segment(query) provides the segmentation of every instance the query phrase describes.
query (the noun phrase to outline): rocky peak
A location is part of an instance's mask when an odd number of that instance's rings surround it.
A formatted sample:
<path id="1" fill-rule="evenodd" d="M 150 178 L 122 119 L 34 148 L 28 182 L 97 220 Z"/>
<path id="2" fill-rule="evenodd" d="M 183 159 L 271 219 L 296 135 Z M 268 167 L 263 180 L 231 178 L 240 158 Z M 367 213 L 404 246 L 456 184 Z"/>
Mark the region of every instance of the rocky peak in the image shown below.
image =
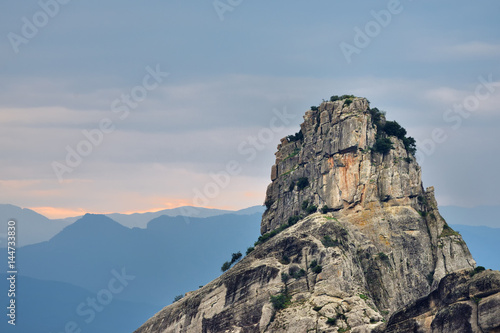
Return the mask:
<path id="1" fill-rule="evenodd" d="M 449 227 L 439 213 L 432 186 L 425 191 L 422 185 L 420 168 L 413 155 L 413 141 L 397 123 L 387 121 L 380 111 L 370 108 L 367 99 L 348 96 L 325 103 L 306 112 L 300 132 L 281 140 L 271 174 L 272 181 L 266 192 L 266 209 L 261 226 L 262 235 L 255 244 L 255 249 L 222 275 L 198 290 L 189 293 L 181 300 L 165 308 L 138 329 L 135 333 L 205 332 L 283 332 L 379 332 L 385 330 L 387 320 L 399 327 L 399 321 L 390 319 L 393 314 L 437 289 L 442 278 L 461 269 L 467 274 L 474 269 L 475 263 L 462 237 Z M 399 318 L 418 326 L 421 319 L 399 314 Z M 495 316 L 486 316 L 486 322 Z M 488 322 L 489 328 L 497 324 Z"/>
<path id="2" fill-rule="evenodd" d="M 421 203 L 417 198 L 424 195 L 421 179 L 421 170 L 405 140 L 412 140 L 405 137 L 406 130 L 402 129 L 391 130 L 388 135 L 382 130 L 386 124 L 385 116 L 376 109 L 370 109 L 368 100 L 364 98 L 352 98 L 323 103 L 318 108 L 314 107 L 305 114 L 301 129 L 297 134 L 283 138 L 278 146 L 276 161 L 271 170 L 271 183 L 267 190 L 265 202 L 267 208 L 261 224 L 261 232 L 265 233 L 277 228 L 291 218 L 313 212 L 315 207 L 327 211 L 355 212 L 367 208 L 406 205 L 421 209 Z M 393 148 L 387 151 L 379 147 L 384 140 L 389 141 Z"/>

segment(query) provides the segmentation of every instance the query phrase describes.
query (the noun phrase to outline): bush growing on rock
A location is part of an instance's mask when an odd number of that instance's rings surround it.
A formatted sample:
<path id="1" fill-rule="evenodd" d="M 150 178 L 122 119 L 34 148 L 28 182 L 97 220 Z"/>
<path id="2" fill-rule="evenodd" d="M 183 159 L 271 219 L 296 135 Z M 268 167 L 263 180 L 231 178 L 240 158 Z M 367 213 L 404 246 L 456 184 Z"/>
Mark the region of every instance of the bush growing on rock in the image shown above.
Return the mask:
<path id="1" fill-rule="evenodd" d="M 303 189 L 308 186 L 309 186 L 309 182 L 307 178 L 306 177 L 302 177 L 298 179 L 296 184 L 299 191 Z"/>
<path id="2" fill-rule="evenodd" d="M 306 209 L 306 212 L 309 214 L 315 213 L 317 210 L 317 206 L 313 205 L 309 205 Z"/>
<path id="3" fill-rule="evenodd" d="M 322 240 L 323 245 L 326 247 L 331 247 L 338 246 L 339 242 L 337 240 L 333 240 L 329 235 L 325 235 Z"/>
<path id="4" fill-rule="evenodd" d="M 406 136 L 407 132 L 397 121 L 386 121 L 385 126 L 384 124 L 383 130 L 390 136 L 395 136 L 401 140 Z"/>
<path id="5" fill-rule="evenodd" d="M 372 117 L 372 123 L 377 126 L 377 136 L 380 137 L 382 133 L 384 133 L 389 136 L 394 136 L 403 141 L 406 151 L 410 154 L 415 155 L 416 151 L 416 140 L 412 137 L 406 137 L 407 133 L 406 129 L 401 126 L 397 121 L 388 121 L 382 122 L 382 119 L 385 119 L 385 112 L 381 111 L 377 108 L 373 108 L 369 110 Z M 387 152 L 394 147 L 389 148 L 381 142 L 381 146 L 378 147 L 378 151 L 374 145 L 374 150 L 382 153 Z M 410 164 L 411 159 L 406 161 Z"/>
<path id="6" fill-rule="evenodd" d="M 275 296 L 271 296 L 270 300 L 275 310 L 280 310 L 285 309 L 289 304 L 290 306 L 291 297 L 288 293 L 286 289 L 279 294 Z"/>
<path id="7" fill-rule="evenodd" d="M 472 277 L 477 274 L 483 271 L 485 271 L 485 267 L 481 266 L 477 266 L 472 272 L 471 270 L 470 276 Z"/>
<path id="8" fill-rule="evenodd" d="M 317 260 L 313 260 L 310 265 L 311 271 L 317 274 L 318 274 L 322 272 L 322 266 L 318 264 Z"/>
<path id="9" fill-rule="evenodd" d="M 291 135 L 287 136 L 287 141 L 289 142 L 302 141 L 303 139 L 303 135 L 302 130 L 298 130 L 300 131 L 298 132 L 293 135 Z"/>
<path id="10" fill-rule="evenodd" d="M 385 116 L 385 112 L 383 111 L 381 111 L 377 108 L 373 108 L 369 110 L 372 117 L 372 123 L 376 125 L 378 126 L 376 127 L 380 127 L 380 122 L 383 116 Z"/>
<path id="11" fill-rule="evenodd" d="M 242 255 L 242 253 L 240 252 L 236 252 L 238 253 L 233 253 L 232 255 L 231 264 L 233 264 L 240 259 L 241 259 Z"/>
<path id="12" fill-rule="evenodd" d="M 328 317 L 326 323 L 329 325 L 336 325 L 337 321 L 337 319 L 335 318 Z"/>
<path id="13" fill-rule="evenodd" d="M 254 246 L 256 246 L 265 242 L 279 233 L 289 227 L 288 226 L 287 224 L 283 224 L 277 229 L 275 229 L 271 231 L 260 236 L 259 236 L 258 240 L 254 243 Z"/>
<path id="14" fill-rule="evenodd" d="M 285 265 L 291 264 L 290 263 L 290 259 L 287 255 L 283 255 L 280 261 L 280 263 L 284 264 Z"/>
<path id="15" fill-rule="evenodd" d="M 289 272 L 288 272 L 290 276 L 296 279 L 300 279 L 302 277 L 306 275 L 306 274 L 305 270 L 296 265 L 292 265 L 289 269 Z"/>
<path id="16" fill-rule="evenodd" d="M 393 147 L 393 145 L 390 139 L 388 138 L 378 138 L 376 141 L 374 147 L 373 145 L 373 150 L 376 152 L 384 154 L 388 153 Z"/>
<path id="17" fill-rule="evenodd" d="M 300 219 L 300 217 L 298 216 L 292 216 L 288 218 L 288 225 L 291 226 L 297 223 Z"/>
<path id="18" fill-rule="evenodd" d="M 324 205 L 321 209 L 322 214 L 325 214 L 332 211 L 334 210 L 330 208 L 326 205 Z"/>
<path id="19" fill-rule="evenodd" d="M 272 200 L 266 200 L 265 203 L 266 209 L 268 209 L 272 206 L 273 202 Z"/>
<path id="20" fill-rule="evenodd" d="M 228 261 L 224 262 L 224 263 L 221 268 L 221 271 L 224 272 L 228 270 L 231 266 L 231 263 Z"/>

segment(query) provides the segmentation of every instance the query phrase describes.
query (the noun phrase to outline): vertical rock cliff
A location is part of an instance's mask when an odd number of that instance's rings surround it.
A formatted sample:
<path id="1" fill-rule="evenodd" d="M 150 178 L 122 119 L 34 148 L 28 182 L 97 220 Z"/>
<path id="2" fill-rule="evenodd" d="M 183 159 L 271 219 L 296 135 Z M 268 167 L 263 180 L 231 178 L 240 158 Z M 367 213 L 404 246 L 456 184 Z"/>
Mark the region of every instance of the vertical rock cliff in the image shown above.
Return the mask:
<path id="1" fill-rule="evenodd" d="M 413 141 L 397 123 L 387 121 L 380 111 L 370 108 L 367 99 L 348 96 L 332 102 L 326 102 L 306 112 L 300 132 L 281 140 L 271 172 L 272 183 L 268 187 L 265 202 L 267 209 L 263 216 L 260 236 L 254 250 L 227 272 L 199 290 L 188 293 L 183 299 L 165 308 L 144 324 L 136 333 L 171 332 L 346 332 L 365 332 L 384 330 L 390 315 L 434 291 L 445 275 L 460 270 L 471 271 L 476 266 L 462 237 L 450 228 L 439 214 L 433 187 L 423 190 L 420 168 L 413 155 Z"/>

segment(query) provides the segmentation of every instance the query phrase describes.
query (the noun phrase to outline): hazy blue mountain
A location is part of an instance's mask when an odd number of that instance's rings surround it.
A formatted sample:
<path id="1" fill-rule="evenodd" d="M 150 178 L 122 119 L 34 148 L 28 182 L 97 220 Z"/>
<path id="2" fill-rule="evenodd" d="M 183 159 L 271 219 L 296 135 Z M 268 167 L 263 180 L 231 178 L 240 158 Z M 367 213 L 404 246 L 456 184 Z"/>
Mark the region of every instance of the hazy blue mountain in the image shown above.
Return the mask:
<path id="1" fill-rule="evenodd" d="M 22 265 L 22 275 L 43 280 L 66 282 L 96 292 L 105 287 L 113 276 L 112 271 L 124 271 L 135 278 L 119 296 L 119 299 L 162 306 L 171 302 L 176 295 L 195 289 L 220 275 L 220 268 L 223 262 L 231 258 L 231 253 L 239 251 L 243 253 L 259 236 L 261 213 L 257 213 L 250 215 L 239 215 L 229 214 L 205 218 L 190 218 L 162 216 L 151 221 L 145 229 L 125 227 L 105 216 L 88 214 L 64 230 L 49 241 L 24 247 L 18 250 L 18 260 Z"/>
<path id="2" fill-rule="evenodd" d="M 200 214 L 218 214 L 206 218 L 163 215 L 152 219 L 145 228 L 129 228 L 103 215 L 88 214 L 65 228 L 49 240 L 18 249 L 19 277 L 19 313 L 30 320 L 19 320 L 19 324 L 14 330 L 3 321 L 0 325 L 1 332 L 63 332 L 65 323 L 75 321 L 84 332 L 131 332 L 152 315 L 173 300 L 174 296 L 193 290 L 219 276 L 222 263 L 231 258 L 231 253 L 239 251 L 243 253 L 258 237 L 263 206 L 256 206 L 230 214 L 223 210 L 208 210 L 196 208 Z M 455 224 L 455 207 L 446 207 L 443 214 L 449 223 L 462 234 L 478 264 L 493 269 L 500 269 L 499 262 L 493 254 L 498 253 L 500 229 Z M 89 317 L 76 314 L 77 307 L 89 297 L 94 298 L 102 290 L 109 289 L 109 283 L 117 274 L 124 276 L 127 285 L 88 325 L 85 321 Z M 9 205 L 0 205 L 9 207 L 18 220 L 30 221 L 38 226 L 50 225 L 52 221 L 32 211 Z M 0 290 L 7 290 L 5 276 L 0 276 Z M 1 272 L 5 272 L 5 259 L 1 259 Z M 179 210 L 166 210 L 171 214 L 178 214 Z M 133 214 L 136 218 L 151 215 Z"/>
<path id="3" fill-rule="evenodd" d="M 42 333 L 57 332 L 65 332 L 65 325 L 73 321 L 83 332 L 106 332 L 113 333 L 132 332 L 134 327 L 137 327 L 161 308 L 147 304 L 127 302 L 113 297 L 108 304 L 99 308 L 100 312 L 91 309 L 87 303 L 87 298 L 97 298 L 97 294 L 70 284 L 58 282 L 34 279 L 24 276 L 18 276 L 17 284 L 16 305 L 17 317 L 15 326 L 9 325 L 3 317 L 0 323 L 0 332 L 27 333 L 38 332 Z M 6 275 L 0 273 L 0 287 L 2 291 L 8 290 Z M 80 315 L 76 312 L 80 308 Z M 7 318 L 5 314 L 1 316 Z"/>
<path id="4" fill-rule="evenodd" d="M 467 244 L 474 258 L 477 262 L 477 265 L 483 266 L 489 269 L 500 270 L 500 260 L 497 255 L 500 251 L 500 228 L 494 228 L 482 226 L 477 226 L 459 225 L 451 224 L 452 227 L 461 234 L 464 240 Z"/>
<path id="5" fill-rule="evenodd" d="M 0 204 L 0 247 L 6 247 L 7 228 L 7 224 L 10 219 L 16 220 L 17 224 L 17 246 L 21 246 L 38 243 L 49 239 L 61 231 L 65 226 L 69 225 L 69 222 L 60 220 L 51 220 L 42 215 L 35 212 L 29 209 L 23 208 L 8 204 Z"/>
<path id="6" fill-rule="evenodd" d="M 137 227 L 142 228 L 146 228 L 148 222 L 163 215 L 174 217 L 177 216 L 196 217 L 201 218 L 216 216 L 227 214 L 246 215 L 250 215 L 256 213 L 262 214 L 265 209 L 263 206 L 255 206 L 235 211 L 205 208 L 201 207 L 185 206 L 171 209 L 167 209 L 155 212 L 138 213 L 128 214 L 115 213 L 109 214 L 104 214 L 119 223 L 130 228 Z M 70 217 L 62 220 L 68 223 L 72 223 L 84 216 L 78 216 L 76 217 Z"/>
<path id="7" fill-rule="evenodd" d="M 6 238 L 7 222 L 11 219 L 17 220 L 17 246 L 22 246 L 39 243 L 50 239 L 58 233 L 65 227 L 82 218 L 83 216 L 60 219 L 50 219 L 29 209 L 23 208 L 8 204 L 0 204 L 0 248 L 6 247 Z M 172 216 L 186 216 L 186 220 L 192 217 L 202 218 L 227 214 L 246 215 L 251 215 L 255 213 L 263 214 L 264 206 L 256 206 L 236 211 L 212 209 L 186 206 L 172 209 L 168 209 L 156 212 L 150 213 L 120 214 L 119 213 L 107 214 L 107 216 L 127 227 L 131 228 L 135 227 L 146 228 L 148 222 L 163 215 Z"/>
<path id="8" fill-rule="evenodd" d="M 439 210 L 441 214 L 449 224 L 454 224 L 478 226 L 487 226 L 495 228 L 500 228 L 500 206 L 481 206 L 470 208 L 451 206 L 440 206 Z"/>
<path id="9" fill-rule="evenodd" d="M 243 215 L 250 215 L 256 213 L 262 214 L 265 209 L 263 206 L 256 206 L 236 211 L 213 209 L 199 207 L 185 206 L 171 209 L 167 209 L 156 212 L 139 213 L 129 214 L 122 214 L 118 213 L 108 214 L 105 215 L 121 224 L 130 228 L 136 227 L 145 228 L 150 221 L 163 215 L 172 217 L 179 216 L 203 218 L 228 214 Z"/>

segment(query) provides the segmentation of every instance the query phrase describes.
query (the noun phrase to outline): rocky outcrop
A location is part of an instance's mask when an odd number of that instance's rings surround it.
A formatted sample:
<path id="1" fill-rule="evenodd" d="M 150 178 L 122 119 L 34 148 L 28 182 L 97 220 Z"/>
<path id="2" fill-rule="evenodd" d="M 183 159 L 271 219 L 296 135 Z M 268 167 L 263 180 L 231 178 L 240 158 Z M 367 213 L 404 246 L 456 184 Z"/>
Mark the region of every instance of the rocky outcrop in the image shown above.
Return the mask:
<path id="1" fill-rule="evenodd" d="M 300 132 L 292 137 L 282 139 L 271 172 L 272 182 L 266 193 L 266 209 L 260 229 L 263 235 L 253 251 L 226 273 L 200 289 L 189 293 L 181 300 L 165 308 L 138 329 L 135 333 L 202 332 L 366 332 L 384 329 L 386 320 L 399 309 L 429 294 L 446 274 L 461 270 L 472 271 L 475 263 L 460 235 L 452 230 L 439 214 L 433 188 L 423 189 L 420 168 L 401 136 L 393 136 L 380 132 L 385 120 L 382 115 L 371 110 L 366 99 L 355 98 L 324 103 L 306 113 Z M 381 137 L 388 137 L 393 149 L 381 152 L 371 149 Z"/>
<path id="2" fill-rule="evenodd" d="M 420 299 L 403 310 L 398 312 L 391 317 L 384 332 L 391 333 L 423 332 L 444 333 L 500 332 L 500 272 L 488 270 L 471 276 L 471 271 L 462 271 L 450 274 L 441 280 L 438 288 L 425 298 Z"/>
<path id="3" fill-rule="evenodd" d="M 370 149 L 375 143 L 379 129 L 370 112 L 368 101 L 363 98 L 356 98 L 348 106 L 345 100 L 323 103 L 315 110 L 307 111 L 299 133 L 304 138 L 298 140 L 292 137 L 283 138 L 276 154 L 276 162 L 272 169 L 272 183 L 268 186 L 265 203 L 268 209 L 264 214 L 261 227 L 262 234 L 278 227 L 292 216 L 302 214 L 301 204 L 306 200 L 320 208 L 325 205 L 334 210 L 348 209 L 359 210 L 384 205 L 404 205 L 422 209 L 418 197 L 424 195 L 421 179 L 421 170 L 412 154 L 408 153 L 402 141 L 394 137 L 390 137 L 394 147 L 388 154 L 376 154 Z M 307 180 L 307 186 L 300 186 L 299 180 Z"/>

